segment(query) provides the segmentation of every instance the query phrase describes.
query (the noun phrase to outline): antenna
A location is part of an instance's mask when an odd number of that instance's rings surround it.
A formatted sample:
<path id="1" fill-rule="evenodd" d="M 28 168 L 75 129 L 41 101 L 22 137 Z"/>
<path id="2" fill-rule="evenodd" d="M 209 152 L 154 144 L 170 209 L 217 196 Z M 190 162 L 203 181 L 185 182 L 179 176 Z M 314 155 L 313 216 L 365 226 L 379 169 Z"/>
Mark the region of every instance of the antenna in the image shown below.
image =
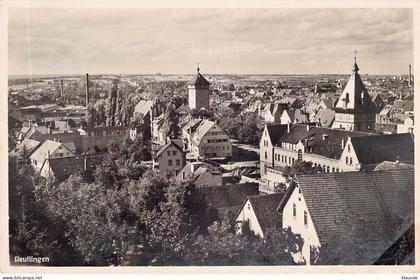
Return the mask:
<path id="1" fill-rule="evenodd" d="M 357 50 L 355 50 L 354 53 L 354 59 L 356 65 L 357 55 Z"/>
<path id="2" fill-rule="evenodd" d="M 200 69 L 199 64 L 201 63 L 197 62 L 197 73 L 201 72 L 200 71 Z"/>

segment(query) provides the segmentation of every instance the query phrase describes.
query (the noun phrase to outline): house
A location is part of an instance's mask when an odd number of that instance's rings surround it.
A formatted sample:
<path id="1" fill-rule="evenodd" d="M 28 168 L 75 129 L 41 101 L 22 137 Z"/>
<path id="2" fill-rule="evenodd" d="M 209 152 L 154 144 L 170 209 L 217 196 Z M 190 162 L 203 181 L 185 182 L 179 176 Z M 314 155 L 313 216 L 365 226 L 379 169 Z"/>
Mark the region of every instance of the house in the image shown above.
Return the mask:
<path id="1" fill-rule="evenodd" d="M 334 121 L 335 117 L 335 113 L 333 110 L 327 109 L 319 109 L 313 117 L 312 119 L 311 117 L 311 122 L 317 123 L 321 126 L 323 127 L 330 128 L 332 125 Z"/>
<path id="2" fill-rule="evenodd" d="M 312 263 L 325 264 L 370 265 L 378 261 L 384 253 L 404 235 L 412 226 L 414 222 L 414 169 L 397 169 L 369 172 L 352 172 L 304 175 L 297 175 L 296 184 L 291 185 L 277 210 L 281 212 L 283 229 L 290 227 L 295 234 L 300 234 L 304 241 L 302 251 L 293 257 L 297 261 L 305 260 L 307 264 Z M 316 258 L 315 250 L 319 253 L 320 259 Z"/>
<path id="3" fill-rule="evenodd" d="M 49 140 L 45 140 L 32 154 L 30 157 L 32 164 L 36 170 L 40 171 L 45 163 L 45 160 L 49 158 L 62 157 L 74 156 L 74 153 L 67 147 L 62 143 L 54 141 Z"/>
<path id="4" fill-rule="evenodd" d="M 403 124 L 397 124 L 397 133 L 409 133 L 414 134 L 414 116 L 412 115 L 410 115 L 406 117 Z"/>
<path id="5" fill-rule="evenodd" d="M 165 110 L 165 107 L 158 97 L 154 97 L 153 101 L 149 100 L 140 100 L 139 103 L 135 106 L 133 115 L 134 114 L 138 114 L 143 117 L 142 118 L 144 129 L 147 130 L 152 131 L 152 122 L 155 118 L 160 116 Z M 137 134 L 137 129 L 135 128 L 130 130 L 130 137 L 133 141 L 136 138 Z"/>
<path id="6" fill-rule="evenodd" d="M 260 170 L 262 178 L 265 182 L 268 170 L 266 168 L 279 166 L 281 167 L 291 166 L 297 161 L 304 161 L 311 162 L 313 166 L 326 172 L 337 172 L 342 171 L 343 166 L 346 166 L 342 158 L 345 142 L 348 137 L 359 137 L 373 135 L 368 133 L 354 132 L 336 129 L 332 129 L 301 124 L 289 124 L 285 125 L 266 125 L 262 134 L 260 144 Z"/>
<path id="7" fill-rule="evenodd" d="M 65 181 L 69 176 L 88 171 L 93 172 L 97 166 L 101 164 L 103 154 L 88 154 L 82 156 L 78 155 L 63 157 L 47 158 L 44 163 L 40 171 L 40 175 L 46 178 L 50 178 L 59 183 Z"/>
<path id="8" fill-rule="evenodd" d="M 153 158 L 154 163 L 152 168 L 158 168 L 161 173 L 166 175 L 169 174 L 177 174 L 184 167 L 186 163 L 186 158 L 184 150 L 183 152 L 183 147 L 182 140 L 178 141 L 171 139 L 168 143 L 162 146 Z"/>
<path id="9" fill-rule="evenodd" d="M 292 110 L 286 109 L 288 110 L 284 110 L 280 118 L 280 122 L 281 124 L 298 123 L 306 123 L 310 120 L 308 120 L 308 116 L 302 111 L 298 109 Z"/>
<path id="10" fill-rule="evenodd" d="M 284 110 L 288 108 L 288 104 L 272 103 L 268 103 L 264 108 L 261 113 L 261 117 L 263 118 L 265 122 L 270 123 L 280 123 L 282 114 Z"/>
<path id="11" fill-rule="evenodd" d="M 197 188 L 195 189 L 195 193 L 199 199 L 203 199 L 210 206 L 214 207 L 217 211 L 219 219 L 222 219 L 228 210 L 234 214 L 237 213 L 242 206 L 245 200 L 250 196 L 259 195 L 258 184 L 254 183 L 244 183 L 242 184 L 235 184 L 219 186 L 212 186 Z"/>
<path id="12" fill-rule="evenodd" d="M 206 158 L 226 158 L 232 156 L 232 148 L 229 137 L 217 123 L 209 120 L 203 120 L 192 135 L 191 144 L 191 153 L 197 158 L 203 157 Z"/>
<path id="13" fill-rule="evenodd" d="M 237 233 L 241 234 L 241 230 L 244 223 L 247 223 L 251 231 L 253 231 L 257 235 L 262 238 L 264 238 L 268 231 L 273 230 L 282 229 L 282 220 L 281 213 L 277 211 L 277 208 L 283 198 L 285 194 L 283 193 L 274 193 L 272 194 L 251 196 L 246 199 L 241 208 L 236 215 L 235 220 L 237 228 Z"/>
<path id="14" fill-rule="evenodd" d="M 408 133 L 402 134 L 374 135 L 367 137 L 349 137 L 346 142 L 345 147 L 341 156 L 341 170 L 345 171 L 362 170 L 371 170 L 377 165 L 385 161 L 390 161 L 394 162 L 397 161 L 412 164 L 414 164 L 414 139 L 412 135 Z"/>
<path id="15" fill-rule="evenodd" d="M 223 185 L 223 180 L 222 173 L 207 164 L 203 162 L 191 162 L 186 164 L 178 174 L 176 179 L 181 182 L 187 180 L 191 180 L 197 188 L 198 187 L 219 186 Z"/>
<path id="16" fill-rule="evenodd" d="M 41 143 L 38 141 L 30 139 L 25 139 L 16 147 L 15 152 L 17 152 L 25 148 L 29 153 L 30 154 L 36 150 L 36 149 Z"/>

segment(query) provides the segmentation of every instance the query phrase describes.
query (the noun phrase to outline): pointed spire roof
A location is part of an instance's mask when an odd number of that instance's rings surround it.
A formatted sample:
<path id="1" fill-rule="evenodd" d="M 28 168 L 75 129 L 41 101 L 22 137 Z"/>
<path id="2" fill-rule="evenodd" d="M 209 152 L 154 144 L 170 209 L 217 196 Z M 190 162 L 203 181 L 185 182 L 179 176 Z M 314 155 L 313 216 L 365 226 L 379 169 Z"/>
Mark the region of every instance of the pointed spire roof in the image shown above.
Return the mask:
<path id="1" fill-rule="evenodd" d="M 361 78 L 358 72 L 359 68 L 356 62 L 356 57 L 355 62 L 352 70 L 353 72 L 348 81 L 340 97 L 335 106 L 336 111 L 342 110 L 351 111 L 374 111 L 375 107 Z"/>
<path id="2" fill-rule="evenodd" d="M 208 86 L 211 84 L 201 75 L 199 65 L 197 67 L 197 73 L 195 77 L 188 82 L 189 85 L 202 86 Z"/>

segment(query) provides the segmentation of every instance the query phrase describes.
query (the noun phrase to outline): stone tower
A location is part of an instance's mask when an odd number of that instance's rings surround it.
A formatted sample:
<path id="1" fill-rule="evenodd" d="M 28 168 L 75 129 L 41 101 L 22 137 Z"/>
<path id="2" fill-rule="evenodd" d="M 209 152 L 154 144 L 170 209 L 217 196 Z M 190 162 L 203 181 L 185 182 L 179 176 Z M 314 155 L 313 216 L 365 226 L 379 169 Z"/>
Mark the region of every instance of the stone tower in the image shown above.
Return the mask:
<path id="1" fill-rule="evenodd" d="M 356 62 L 356 58 L 353 67 L 353 72 L 348 81 L 341 95 L 334 108 L 335 114 L 335 119 L 332 128 L 339 128 L 351 131 L 374 132 L 375 130 L 375 121 L 376 113 L 375 106 L 372 101 L 365 86 L 364 85 L 358 72 L 359 68 Z"/>
<path id="2" fill-rule="evenodd" d="M 203 108 L 205 109 L 209 109 L 209 89 L 210 83 L 201 75 L 199 66 L 198 68 L 197 66 L 197 72 L 196 76 L 188 83 L 188 85 L 189 105 L 190 109 L 199 109 Z"/>

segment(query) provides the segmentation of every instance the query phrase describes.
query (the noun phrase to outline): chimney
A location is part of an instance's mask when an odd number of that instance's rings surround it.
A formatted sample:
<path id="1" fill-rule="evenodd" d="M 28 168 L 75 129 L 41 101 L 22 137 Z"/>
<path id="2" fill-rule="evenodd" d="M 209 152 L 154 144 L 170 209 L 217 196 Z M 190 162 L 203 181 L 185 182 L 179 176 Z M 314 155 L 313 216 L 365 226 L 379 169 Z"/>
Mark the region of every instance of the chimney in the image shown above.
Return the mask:
<path id="1" fill-rule="evenodd" d="M 342 138 L 341 144 L 341 148 L 344 149 L 345 143 L 344 138 Z"/>
<path id="2" fill-rule="evenodd" d="M 89 76 L 87 72 L 86 77 L 86 112 L 87 110 L 87 106 L 88 108 L 90 98 L 89 93 Z"/>
<path id="3" fill-rule="evenodd" d="M 287 133 L 290 133 L 290 123 L 287 123 Z"/>
<path id="4" fill-rule="evenodd" d="M 324 134 L 326 133 L 322 134 L 322 138 L 324 141 L 328 138 L 328 134 Z"/>
<path id="5" fill-rule="evenodd" d="M 411 71 L 411 65 L 409 65 L 409 75 L 408 86 L 411 87 L 411 81 L 412 77 L 411 74 L 412 76 Z"/>
<path id="6" fill-rule="evenodd" d="M 61 98 L 64 98 L 64 92 L 63 83 L 63 79 L 61 79 L 60 82 L 60 88 L 61 94 Z"/>

